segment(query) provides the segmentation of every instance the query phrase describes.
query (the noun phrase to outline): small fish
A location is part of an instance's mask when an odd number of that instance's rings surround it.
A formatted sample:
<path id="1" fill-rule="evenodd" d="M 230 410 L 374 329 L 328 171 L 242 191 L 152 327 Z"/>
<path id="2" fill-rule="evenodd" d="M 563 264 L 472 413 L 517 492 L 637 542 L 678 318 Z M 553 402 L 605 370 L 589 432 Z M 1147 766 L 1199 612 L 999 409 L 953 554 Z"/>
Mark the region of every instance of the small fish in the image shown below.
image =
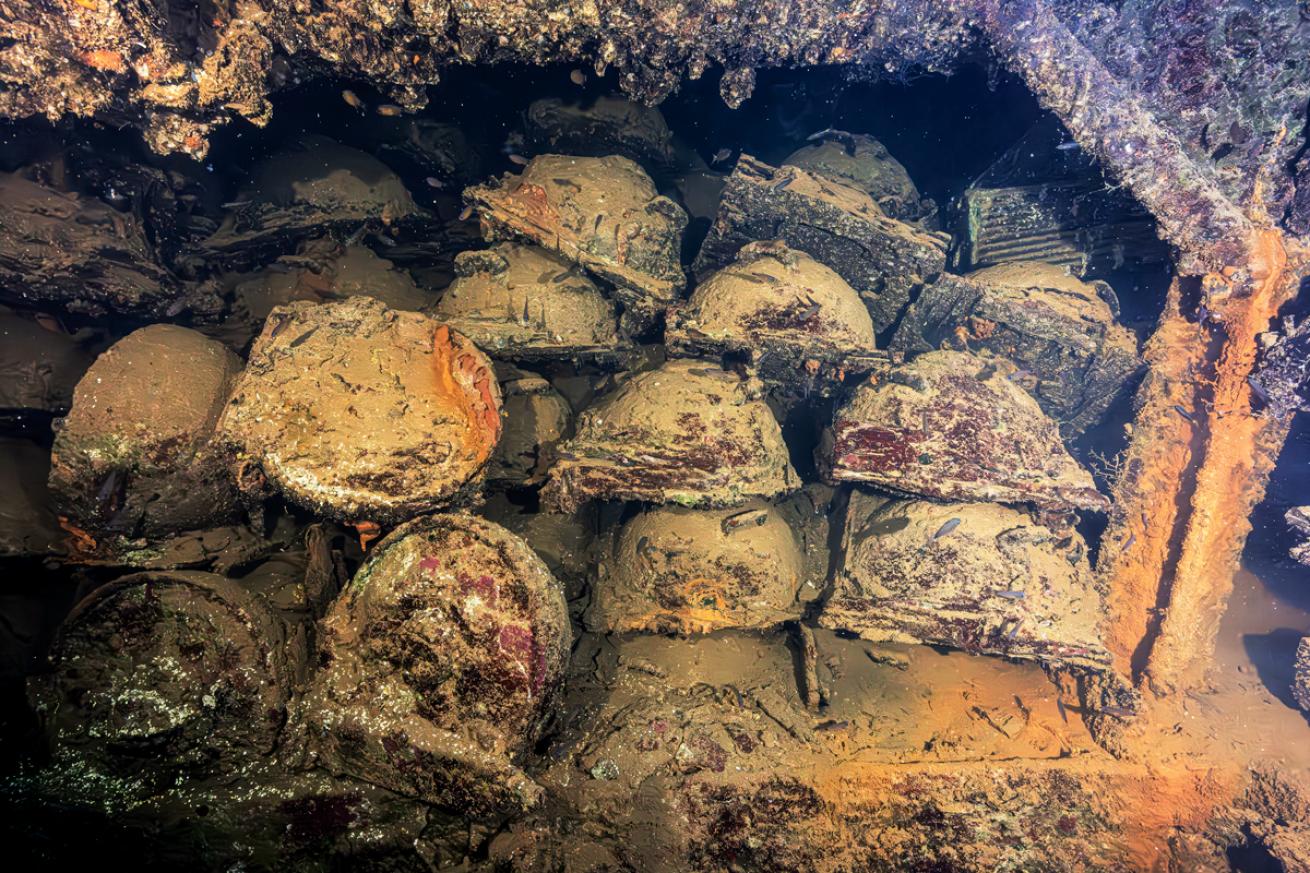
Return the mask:
<path id="1" fill-rule="evenodd" d="M 530 316 L 529 307 L 529 302 L 525 297 L 520 324 L 525 325 L 529 323 Z"/>
<path id="2" fill-rule="evenodd" d="M 118 469 L 112 469 L 106 476 L 99 488 L 96 497 L 96 503 L 98 507 L 104 508 L 108 506 L 116 495 L 123 475 L 122 471 Z"/>
<path id="3" fill-rule="evenodd" d="M 1007 639 L 1013 640 L 1016 636 L 1023 622 L 1017 620 L 1006 635 Z"/>
<path id="4" fill-rule="evenodd" d="M 962 520 L 958 517 L 954 517 L 947 520 L 934 534 L 932 539 L 935 540 L 951 533 L 960 525 Z"/>
<path id="5" fill-rule="evenodd" d="M 646 550 L 649 544 L 649 538 L 646 536 L 641 536 L 636 545 L 636 551 L 638 555 L 645 556 L 646 554 Z"/>
<path id="6" fill-rule="evenodd" d="M 366 105 L 353 91 L 346 89 L 341 92 L 342 99 L 350 106 L 355 109 L 362 112 L 366 110 Z"/>
<path id="7" fill-rule="evenodd" d="M 802 323 L 807 323 L 819 314 L 821 307 L 819 303 L 815 301 L 811 301 L 809 305 L 798 314 L 798 321 Z"/>
<path id="8" fill-rule="evenodd" d="M 604 217 L 603 213 L 597 215 L 593 227 L 593 233 L 597 232 L 602 222 Z"/>
<path id="9" fill-rule="evenodd" d="M 1136 715 L 1134 711 L 1127 707 L 1116 705 L 1110 705 L 1099 708 L 1096 712 L 1100 714 L 1108 715 L 1124 719 L 1130 718 Z"/>
<path id="10" fill-rule="evenodd" d="M 1024 369 L 1019 369 L 1005 377 L 1009 381 L 1015 381 L 1019 379 L 1030 378 L 1034 376 L 1031 372 Z"/>
<path id="11" fill-rule="evenodd" d="M 849 726 L 849 722 L 844 720 L 828 720 L 815 726 L 814 730 L 824 732 L 839 731 L 846 730 Z"/>
<path id="12" fill-rule="evenodd" d="M 730 158 L 732 154 L 732 150 L 728 148 L 722 148 L 715 153 L 712 158 L 711 163 L 716 164 L 722 163 Z"/>
<path id="13" fill-rule="evenodd" d="M 392 104 L 381 104 L 375 110 L 378 115 L 389 117 L 396 117 L 403 114 L 403 110 L 399 106 Z"/>
<path id="14" fill-rule="evenodd" d="M 780 192 L 787 188 L 792 180 L 789 176 L 774 184 L 772 188 L 773 192 Z"/>
<path id="15" fill-rule="evenodd" d="M 59 321 L 54 317 L 45 313 L 38 313 L 34 315 L 34 320 L 44 329 L 53 333 L 61 334 L 66 333 Z"/>
<path id="16" fill-rule="evenodd" d="M 816 132 L 806 137 L 806 140 L 811 142 L 819 140 L 834 132 L 833 128 L 829 127 Z"/>
<path id="17" fill-rule="evenodd" d="M 237 200 L 220 204 L 221 208 L 230 209 L 243 207 L 248 205 L 253 201 L 249 200 Z"/>
<path id="18" fill-rule="evenodd" d="M 551 179 L 553 183 L 562 187 L 570 188 L 576 192 L 581 192 L 582 187 L 570 179 L 562 177 L 555 177 Z"/>
<path id="19" fill-rule="evenodd" d="M 458 221 L 466 221 L 472 216 L 474 209 L 472 205 L 468 205 L 460 213 L 458 217 Z"/>
<path id="20" fill-rule="evenodd" d="M 281 333 L 290 322 L 290 319 L 284 316 L 281 316 L 270 332 L 270 339 L 275 338 Z"/>
<path id="21" fill-rule="evenodd" d="M 994 592 L 997 596 L 1008 599 L 1017 600 L 1021 600 L 1025 599 L 1025 592 L 1017 590 L 1005 590 Z"/>
<path id="22" fill-rule="evenodd" d="M 587 80 L 586 75 L 579 69 L 574 69 L 569 73 L 569 78 L 572 83 L 576 85 L 581 86 L 585 84 Z"/>
<path id="23" fill-rule="evenodd" d="M 1066 708 L 1061 698 L 1057 697 L 1056 702 L 1058 712 L 1064 722 L 1067 723 L 1068 719 Z"/>
<path id="24" fill-rule="evenodd" d="M 516 153 L 511 153 L 507 155 L 507 159 L 513 164 L 520 166 L 526 166 L 529 162 L 529 160 L 523 156 Z"/>
<path id="25" fill-rule="evenodd" d="M 180 299 L 173 302 L 165 311 L 165 315 L 168 317 L 173 317 L 178 315 L 187 308 L 187 303 L 185 299 Z"/>
<path id="26" fill-rule="evenodd" d="M 293 340 L 289 344 L 289 348 L 295 348 L 305 343 L 318 330 L 317 326 L 311 328 Z"/>
<path id="27" fill-rule="evenodd" d="M 1136 534 L 1132 533 L 1121 549 L 1126 550 L 1132 547 L 1136 540 Z"/>
<path id="28" fill-rule="evenodd" d="M 721 523 L 721 527 L 724 533 L 730 533 L 741 528 L 749 526 L 754 527 L 764 525 L 768 518 L 768 511 L 761 509 L 742 511 L 723 519 Z"/>
<path id="29" fill-rule="evenodd" d="M 377 242 L 388 248 L 396 246 L 396 241 L 387 235 L 379 233 L 374 237 Z"/>
<path id="30" fill-rule="evenodd" d="M 570 269 L 560 274 L 551 280 L 551 284 L 559 284 L 569 279 L 573 275 L 573 271 L 570 267 Z"/>
<path id="31" fill-rule="evenodd" d="M 427 185 L 437 190 L 440 190 L 444 188 L 444 183 L 440 180 L 431 176 L 424 178 Z"/>
<path id="32" fill-rule="evenodd" d="M 753 279 L 771 284 L 779 284 L 780 280 L 772 275 L 756 271 L 751 271 L 746 273 L 747 276 Z"/>
<path id="33" fill-rule="evenodd" d="M 1190 423 L 1195 423 L 1195 419 L 1193 415 L 1180 405 L 1174 405 L 1172 408 L 1182 417 Z"/>
<path id="34" fill-rule="evenodd" d="M 1061 142 L 1056 146 L 1057 150 L 1068 151 L 1080 148 L 1079 144 L 1073 141 Z"/>

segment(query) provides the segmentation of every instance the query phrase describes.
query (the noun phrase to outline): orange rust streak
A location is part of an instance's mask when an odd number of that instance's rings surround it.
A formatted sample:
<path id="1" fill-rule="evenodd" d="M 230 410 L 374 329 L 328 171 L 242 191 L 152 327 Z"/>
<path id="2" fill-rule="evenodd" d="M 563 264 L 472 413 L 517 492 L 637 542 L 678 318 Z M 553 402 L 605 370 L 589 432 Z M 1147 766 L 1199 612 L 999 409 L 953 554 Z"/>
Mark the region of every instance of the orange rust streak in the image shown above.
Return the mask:
<path id="1" fill-rule="evenodd" d="M 1204 681 L 1243 542 L 1250 528 L 1249 514 L 1263 494 L 1265 480 L 1286 432 L 1286 421 L 1252 414 L 1248 381 L 1257 359 L 1257 335 L 1265 330 L 1296 286 L 1289 278 L 1281 235 L 1272 229 L 1257 232 L 1251 248 L 1251 273 L 1255 286 L 1251 295 L 1230 297 L 1222 312 L 1227 338 L 1216 366 L 1213 405 L 1204 422 L 1208 438 L 1197 479 L 1166 616 L 1148 662 L 1147 680 L 1154 691 L 1164 694 L 1195 687 Z"/>
<path id="2" fill-rule="evenodd" d="M 1171 284 L 1159 327 L 1146 345 L 1144 356 L 1150 369 L 1138 392 L 1133 435 L 1122 462 L 1122 471 L 1113 489 L 1114 508 L 1110 524 L 1104 536 L 1097 571 L 1106 582 L 1108 619 L 1102 632 L 1117 669 L 1124 676 L 1132 674 L 1132 657 L 1148 634 L 1152 611 L 1157 605 L 1178 512 L 1178 495 L 1193 457 L 1191 447 L 1194 426 L 1173 407 L 1192 409 L 1195 405 L 1194 375 L 1202 368 L 1206 344 L 1204 329 L 1184 318 L 1179 311 L 1181 290 L 1177 279 Z"/>
<path id="3" fill-rule="evenodd" d="M 69 534 L 68 548 L 73 556 L 85 556 L 94 553 L 98 546 L 97 541 L 89 534 L 74 524 L 65 516 L 58 516 L 58 522 L 61 528 Z"/>
<path id="4" fill-rule="evenodd" d="M 462 354 L 447 325 L 439 325 L 434 332 L 433 349 L 433 369 L 437 393 L 451 406 L 460 411 L 462 420 L 466 422 L 461 450 L 481 462 L 489 458 L 499 437 L 501 424 L 497 407 L 490 385 L 490 374 L 479 370 L 474 360 L 466 354 Z M 462 369 L 469 374 L 479 392 L 480 404 L 476 404 L 469 392 L 457 379 L 457 371 Z"/>
<path id="5" fill-rule="evenodd" d="M 380 536 L 381 528 L 377 522 L 369 521 L 362 521 L 352 524 L 358 535 L 361 551 L 366 551 L 370 544 Z"/>

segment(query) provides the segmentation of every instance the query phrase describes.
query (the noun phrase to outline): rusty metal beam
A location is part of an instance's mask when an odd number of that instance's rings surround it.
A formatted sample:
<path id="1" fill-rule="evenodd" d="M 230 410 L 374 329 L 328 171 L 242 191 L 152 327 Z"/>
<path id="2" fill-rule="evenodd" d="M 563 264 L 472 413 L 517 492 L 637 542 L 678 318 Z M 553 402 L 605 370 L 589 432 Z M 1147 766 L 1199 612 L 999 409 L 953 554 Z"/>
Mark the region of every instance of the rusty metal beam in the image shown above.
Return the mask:
<path id="1" fill-rule="evenodd" d="M 1258 186 L 1250 204 L 1236 205 L 1217 187 L 1211 169 L 1192 160 L 1179 140 L 1077 39 L 1042 0 L 974 0 L 965 9 L 1005 65 L 1021 77 L 1043 105 L 1058 115 L 1081 146 L 1099 159 L 1156 216 L 1162 236 L 1178 249 L 1178 274 L 1199 282 L 1198 319 L 1183 310 L 1182 279 L 1175 281 L 1162 319 L 1146 350 L 1150 370 L 1138 397 L 1138 411 L 1099 568 L 1108 584 L 1111 616 L 1105 633 L 1121 670 L 1144 676 L 1153 690 L 1165 695 L 1203 682 L 1250 520 L 1287 431 L 1287 422 L 1253 412 L 1248 381 L 1256 362 L 1257 339 L 1293 294 L 1302 257 L 1288 258 L 1284 234 L 1259 226 L 1264 217 Z"/>

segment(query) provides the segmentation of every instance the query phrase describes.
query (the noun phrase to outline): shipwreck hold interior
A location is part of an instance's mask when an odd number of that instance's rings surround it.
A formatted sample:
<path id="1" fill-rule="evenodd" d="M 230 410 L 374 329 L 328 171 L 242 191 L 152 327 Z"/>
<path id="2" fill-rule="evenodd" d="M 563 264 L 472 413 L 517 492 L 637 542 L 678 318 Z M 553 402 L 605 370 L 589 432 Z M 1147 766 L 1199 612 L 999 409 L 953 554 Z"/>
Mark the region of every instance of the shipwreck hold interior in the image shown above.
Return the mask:
<path id="1" fill-rule="evenodd" d="M 1149 180 L 1123 143 L 1177 158 L 1148 133 L 1123 132 L 1035 78 L 1012 45 L 1004 63 L 979 50 L 947 72 L 830 62 L 685 75 L 658 106 L 629 101 L 629 72 L 588 62 L 459 64 L 408 103 L 369 76 L 274 58 L 268 107 L 161 148 L 168 130 L 107 109 L 8 119 L 0 131 L 0 694 L 0 800 L 7 843 L 26 870 L 126 861 L 141 870 L 1310 870 L 1310 508 L 1305 508 L 1310 425 L 1297 416 L 1306 352 L 1296 296 L 1304 251 L 1295 232 L 1214 202 L 1167 160 Z M 1258 135 L 1236 122 L 1208 127 L 1207 156 L 1224 173 Z M 117 75 L 108 54 L 81 61 Z"/>

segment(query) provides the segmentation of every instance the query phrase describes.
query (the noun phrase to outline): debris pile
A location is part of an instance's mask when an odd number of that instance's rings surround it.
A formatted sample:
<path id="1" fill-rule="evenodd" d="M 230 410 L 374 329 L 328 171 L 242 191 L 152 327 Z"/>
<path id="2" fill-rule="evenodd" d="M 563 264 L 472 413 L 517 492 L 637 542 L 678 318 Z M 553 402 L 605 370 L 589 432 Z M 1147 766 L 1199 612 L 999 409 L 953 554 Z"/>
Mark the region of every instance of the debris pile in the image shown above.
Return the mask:
<path id="1" fill-rule="evenodd" d="M 1093 164 L 1060 141 L 1021 140 L 1078 176 L 1021 176 L 1015 151 L 949 205 L 943 178 L 919 180 L 871 134 L 793 131 L 752 156 L 747 132 L 714 141 L 655 109 L 601 91 L 602 68 L 573 69 L 570 96 L 531 97 L 492 122 L 412 117 L 430 61 L 415 30 L 412 50 L 393 58 L 384 39 L 447 16 L 420 6 L 353 33 L 396 78 L 380 97 L 358 84 L 331 94 L 345 120 L 333 137 L 276 127 L 232 148 L 252 170 L 221 165 L 212 179 L 63 150 L 0 178 L 0 295 L 20 309 L 0 311 L 0 481 L 12 498 L 0 511 L 0 558 L 78 594 L 28 691 L 44 748 L 23 775 L 16 803 L 53 831 L 66 808 L 113 831 L 157 824 L 160 857 L 203 839 L 215 867 L 442 869 L 488 863 L 507 869 L 884 869 L 920 852 L 925 870 L 1042 866 L 1029 846 L 1114 870 L 1146 865 L 1105 839 L 1126 813 L 1103 792 L 1137 779 L 1136 798 L 1156 784 L 1116 761 L 1140 704 L 1106 641 L 1107 590 L 1091 564 L 1119 512 L 1086 465 L 1152 356 L 1122 318 L 1105 262 L 1152 264 L 1155 227 L 1135 200 L 1091 190 Z M 218 60 L 245 46 L 281 77 L 300 67 L 254 35 L 283 16 L 269 12 L 238 41 L 203 48 Z M 208 135 L 214 108 L 195 95 L 191 114 L 150 123 L 156 146 Z M 1292 324 L 1266 348 L 1266 373 L 1296 395 Z M 218 87 L 213 70 L 191 83 L 264 120 L 263 87 Z M 482 6 L 448 23 L 469 59 L 490 51 Z M 725 100 L 744 100 L 754 73 L 734 65 L 721 76 Z M 1304 640 L 1292 696 L 1310 709 Z M 121 201 L 104 190 L 109 178 L 138 180 Z M 1104 241 L 1122 232 L 1143 244 L 1117 254 Z M 841 58 L 797 45 L 807 64 Z M 355 14 L 331 4 L 319 13 L 340 23 Z M 869 835 L 868 811 L 895 837 Z"/>

